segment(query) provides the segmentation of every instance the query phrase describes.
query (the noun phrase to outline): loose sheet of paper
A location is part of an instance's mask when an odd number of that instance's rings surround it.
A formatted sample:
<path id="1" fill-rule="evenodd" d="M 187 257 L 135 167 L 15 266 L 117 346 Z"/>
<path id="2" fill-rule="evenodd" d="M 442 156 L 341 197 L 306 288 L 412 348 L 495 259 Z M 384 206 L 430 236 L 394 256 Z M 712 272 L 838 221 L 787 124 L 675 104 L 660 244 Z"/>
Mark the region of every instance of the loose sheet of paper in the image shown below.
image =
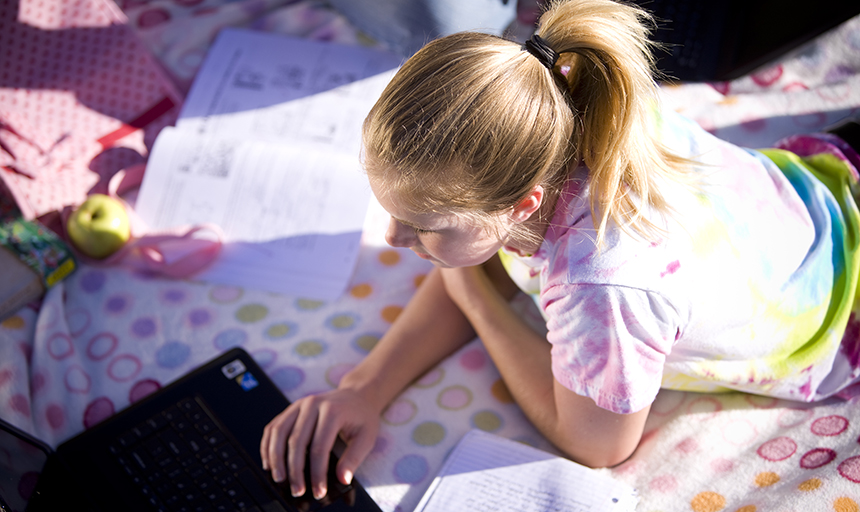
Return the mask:
<path id="1" fill-rule="evenodd" d="M 176 129 L 165 129 L 157 140 L 140 193 L 136 210 L 153 229 L 161 230 L 179 226 L 213 223 L 221 227 L 228 241 L 217 262 L 196 277 L 203 280 L 276 292 L 287 292 L 313 298 L 332 298 L 341 293 L 354 265 L 370 193 L 369 187 L 357 160 L 341 154 L 332 154 L 310 145 L 303 148 L 217 137 L 206 137 Z"/>
<path id="2" fill-rule="evenodd" d="M 637 500 L 635 491 L 628 486 L 596 471 L 538 449 L 478 430 L 468 432 L 454 449 L 417 507 L 416 512 L 615 512 L 634 510 Z"/>
<path id="3" fill-rule="evenodd" d="M 154 231 L 207 223 L 218 224 L 226 234 L 226 243 L 216 262 L 196 277 L 202 280 L 324 300 L 335 298 L 344 291 L 357 258 L 365 214 L 371 193 L 359 161 L 362 122 L 398 66 L 400 58 L 372 49 L 306 40 L 238 29 L 226 29 L 219 34 L 192 86 L 175 129 L 164 129 L 155 142 L 136 204 L 137 213 Z"/>
<path id="4" fill-rule="evenodd" d="M 319 42 L 245 30 L 226 29 L 219 34 L 190 90 L 179 117 L 177 127 L 202 133 L 228 134 L 256 140 L 294 144 L 311 141 L 326 145 L 337 151 L 359 157 L 362 122 L 401 63 L 401 57 L 362 47 Z"/>

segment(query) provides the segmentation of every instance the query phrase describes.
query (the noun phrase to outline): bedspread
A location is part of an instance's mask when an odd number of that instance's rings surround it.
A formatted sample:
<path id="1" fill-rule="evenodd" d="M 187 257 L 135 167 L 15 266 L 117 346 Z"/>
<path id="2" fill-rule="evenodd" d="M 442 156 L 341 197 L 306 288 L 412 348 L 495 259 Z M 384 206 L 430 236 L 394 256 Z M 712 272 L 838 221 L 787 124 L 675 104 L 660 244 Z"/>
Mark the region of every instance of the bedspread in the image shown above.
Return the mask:
<path id="1" fill-rule="evenodd" d="M 374 203 L 369 214 L 357 266 L 346 293 L 338 300 L 326 302 L 191 281 L 174 281 L 127 268 L 84 265 L 37 303 L 27 307 L 0 324 L 0 416 L 55 445 L 159 388 L 218 353 L 237 345 L 247 349 L 291 400 L 336 386 L 340 377 L 368 353 L 397 316 L 431 267 L 408 250 L 388 248 L 383 239 L 387 215 Z M 616 468 L 600 470 L 636 486 L 641 496 L 639 511 L 749 512 L 815 510 L 845 512 L 860 510 L 860 399 L 835 399 L 815 404 L 801 404 L 739 393 L 701 394 L 663 390 L 654 404 L 640 446 L 630 459 Z M 385 511 L 412 511 L 451 447 L 472 427 L 552 450 L 514 404 L 481 342 L 475 339 L 414 383 L 385 410 L 377 444 L 357 475 Z M 766 146 L 787 135 L 815 131 L 857 110 L 860 105 L 860 18 L 855 18 L 760 72 L 729 83 L 663 86 L 664 101 L 719 136 L 745 146 Z M 213 35 L 221 26 L 236 25 L 324 39 L 375 45 L 324 3 L 313 1 L 128 0 L 119 6 L 180 90 L 186 90 Z M 528 298 L 515 298 L 519 310 L 538 326 L 541 318 Z"/>

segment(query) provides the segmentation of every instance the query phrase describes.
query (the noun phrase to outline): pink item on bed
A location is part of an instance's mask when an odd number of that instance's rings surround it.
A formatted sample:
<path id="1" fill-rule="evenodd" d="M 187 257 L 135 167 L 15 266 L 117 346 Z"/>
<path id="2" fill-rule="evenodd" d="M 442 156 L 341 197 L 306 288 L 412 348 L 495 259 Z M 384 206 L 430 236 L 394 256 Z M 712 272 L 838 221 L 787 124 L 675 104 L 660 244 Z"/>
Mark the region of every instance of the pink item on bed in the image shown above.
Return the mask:
<path id="1" fill-rule="evenodd" d="M 0 0 L 0 70 L 0 177 L 18 204 L 24 216 L 29 219 L 82 202 L 91 189 L 120 169 L 145 161 L 149 147 L 162 127 L 173 122 L 182 100 L 148 50 L 125 23 L 125 16 L 111 1 L 103 0 Z"/>

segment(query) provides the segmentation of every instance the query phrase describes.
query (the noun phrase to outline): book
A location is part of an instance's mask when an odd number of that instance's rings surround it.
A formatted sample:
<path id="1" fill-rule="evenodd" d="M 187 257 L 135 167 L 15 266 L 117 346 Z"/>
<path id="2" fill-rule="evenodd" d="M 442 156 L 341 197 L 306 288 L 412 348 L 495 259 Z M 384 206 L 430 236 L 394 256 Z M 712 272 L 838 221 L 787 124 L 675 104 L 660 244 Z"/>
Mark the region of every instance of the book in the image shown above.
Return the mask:
<path id="1" fill-rule="evenodd" d="M 604 473 L 578 464 L 570 460 L 518 442 L 479 430 L 470 430 L 451 452 L 416 508 L 416 512 L 562 512 L 610 512 L 633 511 L 638 501 L 636 490 Z"/>
<path id="2" fill-rule="evenodd" d="M 360 160 L 362 122 L 400 64 L 401 58 L 376 49 L 294 38 L 275 34 L 228 28 L 219 34 L 197 75 L 174 128 L 163 130 L 156 139 L 134 209 L 151 230 L 164 230 L 209 223 L 221 226 L 226 242 L 217 260 L 194 279 L 322 300 L 334 299 L 343 293 L 354 268 L 371 194 Z"/>

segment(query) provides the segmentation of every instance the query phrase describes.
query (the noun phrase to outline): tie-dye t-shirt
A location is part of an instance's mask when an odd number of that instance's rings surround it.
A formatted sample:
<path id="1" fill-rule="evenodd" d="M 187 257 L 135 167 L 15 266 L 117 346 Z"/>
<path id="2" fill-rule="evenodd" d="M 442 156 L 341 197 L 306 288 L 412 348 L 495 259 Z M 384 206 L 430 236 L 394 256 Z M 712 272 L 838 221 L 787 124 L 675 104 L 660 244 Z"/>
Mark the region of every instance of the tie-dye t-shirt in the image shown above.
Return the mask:
<path id="1" fill-rule="evenodd" d="M 666 113 L 659 122 L 662 140 L 677 153 L 700 162 L 696 173 L 701 179 L 692 193 L 679 184 L 664 185 L 674 215 L 650 218 L 666 231 L 655 240 L 647 240 L 610 225 L 602 249 L 596 248 L 586 169 L 574 172 L 557 204 L 552 223 L 538 252 L 529 257 L 501 251 L 509 275 L 526 291 L 534 294 L 547 322 L 547 337 L 552 346 L 552 370 L 556 380 L 575 393 L 592 398 L 598 406 L 619 413 L 635 412 L 651 404 L 660 387 L 698 391 L 738 390 L 801 401 L 816 400 L 836 393 L 858 377 L 858 333 L 849 328 L 843 344 L 857 284 L 858 211 L 847 187 L 854 168 L 832 155 L 804 157 L 783 150 L 752 151 L 721 141 L 675 113 Z"/>

